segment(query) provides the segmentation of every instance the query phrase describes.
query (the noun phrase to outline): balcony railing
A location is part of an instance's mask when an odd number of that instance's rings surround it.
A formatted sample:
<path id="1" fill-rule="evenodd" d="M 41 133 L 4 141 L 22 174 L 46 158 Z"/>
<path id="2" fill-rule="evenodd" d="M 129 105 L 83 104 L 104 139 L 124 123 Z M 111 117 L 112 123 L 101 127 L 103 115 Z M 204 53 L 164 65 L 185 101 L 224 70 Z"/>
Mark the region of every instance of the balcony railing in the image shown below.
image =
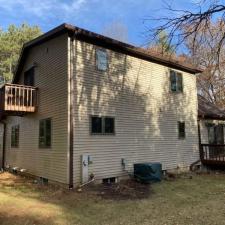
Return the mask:
<path id="1" fill-rule="evenodd" d="M 223 144 L 201 144 L 200 149 L 200 158 L 203 164 L 210 165 L 225 165 L 225 145 Z"/>
<path id="2" fill-rule="evenodd" d="M 21 85 L 13 84 L 6 84 L 1 88 L 0 93 L 0 101 L 1 105 L 0 107 L 1 111 L 8 112 L 19 112 L 23 113 L 28 112 L 35 112 L 37 108 L 37 88 L 30 86 Z"/>

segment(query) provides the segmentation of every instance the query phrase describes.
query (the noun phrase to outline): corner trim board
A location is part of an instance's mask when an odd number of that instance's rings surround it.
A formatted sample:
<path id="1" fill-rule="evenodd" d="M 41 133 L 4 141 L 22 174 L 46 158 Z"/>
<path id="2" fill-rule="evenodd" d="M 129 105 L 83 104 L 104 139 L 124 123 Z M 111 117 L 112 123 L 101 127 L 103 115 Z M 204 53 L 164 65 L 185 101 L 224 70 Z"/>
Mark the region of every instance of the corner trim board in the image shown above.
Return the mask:
<path id="1" fill-rule="evenodd" d="M 69 45 L 68 43 L 69 50 L 68 48 L 69 53 L 69 57 L 68 61 L 69 65 L 69 77 L 68 75 L 69 81 L 69 91 L 68 89 L 69 95 L 69 101 L 68 99 L 69 107 L 69 115 L 68 117 L 69 121 L 68 126 L 69 124 L 69 188 L 71 189 L 74 187 L 73 182 L 73 166 L 74 168 L 73 161 L 73 149 L 74 137 L 73 139 L 74 134 L 73 129 L 74 129 L 73 120 L 73 43 L 74 39 L 73 37 L 69 37 Z"/>

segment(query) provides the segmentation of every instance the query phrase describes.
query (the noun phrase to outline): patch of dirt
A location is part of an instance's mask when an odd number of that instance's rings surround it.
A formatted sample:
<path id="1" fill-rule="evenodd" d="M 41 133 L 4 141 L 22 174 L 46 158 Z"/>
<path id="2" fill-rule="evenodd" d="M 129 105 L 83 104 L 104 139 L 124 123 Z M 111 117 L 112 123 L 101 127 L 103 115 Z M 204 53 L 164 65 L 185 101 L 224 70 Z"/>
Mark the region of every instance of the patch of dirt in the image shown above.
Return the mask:
<path id="1" fill-rule="evenodd" d="M 1 212 L 0 213 L 0 224 L 8 225 L 17 224 L 17 225 L 24 224 L 40 225 L 43 224 L 54 224 L 54 215 L 51 216 L 47 215 L 39 215 L 41 214 L 36 215 L 32 215 L 32 210 L 28 212 L 28 211 L 23 210 L 14 208 L 13 210 L 9 211 L 4 210 Z"/>
<path id="2" fill-rule="evenodd" d="M 78 194 L 77 192 L 73 192 L 73 197 L 77 199 L 83 198 L 87 195 L 88 196 L 92 196 L 100 197 L 104 199 L 115 200 L 128 200 L 143 199 L 148 197 L 152 193 L 151 186 L 147 184 L 140 183 L 132 179 L 123 180 L 118 183 L 108 184 L 94 184 L 88 185 L 82 188 L 82 195 Z M 42 185 L 36 182 L 33 178 L 25 177 L 5 172 L 5 173 L 0 174 L 0 188 L 4 189 L 5 188 L 15 188 L 19 190 L 23 187 L 31 188 L 30 190 L 41 192 L 43 194 L 38 198 L 42 199 L 50 199 L 59 200 L 65 198 L 71 198 L 71 191 L 61 187 L 49 184 L 47 185 Z"/>
<path id="3" fill-rule="evenodd" d="M 164 180 L 169 181 L 176 181 L 178 179 L 192 179 L 194 174 L 195 173 L 187 172 L 183 172 L 177 173 L 167 172 L 163 177 Z"/>
<path id="4" fill-rule="evenodd" d="M 99 196 L 105 199 L 116 200 L 128 200 L 143 199 L 148 197 L 151 193 L 151 188 L 149 184 L 143 184 L 131 179 L 127 180 L 125 180 L 118 182 L 120 183 L 108 184 L 103 184 L 93 185 L 85 188 L 84 190 L 88 191 L 89 192 L 93 192 Z"/>
<path id="5" fill-rule="evenodd" d="M 0 186 L 4 187 L 5 186 L 17 186 L 17 185 L 19 186 L 24 183 L 24 181 L 27 183 L 32 183 L 32 180 L 21 176 L 16 176 L 10 173 L 6 172 L 2 173 L 0 173 Z"/>

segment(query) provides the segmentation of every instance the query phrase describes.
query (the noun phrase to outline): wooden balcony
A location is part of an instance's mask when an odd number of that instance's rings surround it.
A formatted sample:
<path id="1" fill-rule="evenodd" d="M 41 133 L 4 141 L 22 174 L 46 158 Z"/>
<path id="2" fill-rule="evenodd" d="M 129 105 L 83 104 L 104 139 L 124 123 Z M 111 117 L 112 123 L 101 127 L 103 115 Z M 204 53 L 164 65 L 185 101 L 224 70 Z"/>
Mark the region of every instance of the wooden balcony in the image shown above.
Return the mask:
<path id="1" fill-rule="evenodd" d="M 21 115 L 25 113 L 31 113 L 36 111 L 37 109 L 37 88 L 30 86 L 21 85 L 13 84 L 5 84 L 0 90 L 0 108 L 1 114 L 8 115 Z"/>
<path id="2" fill-rule="evenodd" d="M 210 166 L 225 166 L 225 145 L 211 144 L 201 144 L 200 149 L 200 157 L 202 164 Z"/>

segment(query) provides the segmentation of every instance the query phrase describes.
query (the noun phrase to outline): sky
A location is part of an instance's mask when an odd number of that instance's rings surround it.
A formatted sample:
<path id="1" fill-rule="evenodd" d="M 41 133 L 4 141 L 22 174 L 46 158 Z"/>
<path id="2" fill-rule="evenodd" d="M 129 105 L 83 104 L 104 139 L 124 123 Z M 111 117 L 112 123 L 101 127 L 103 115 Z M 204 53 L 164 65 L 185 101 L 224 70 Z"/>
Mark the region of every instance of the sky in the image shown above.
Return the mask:
<path id="1" fill-rule="evenodd" d="M 128 43 L 138 46 L 144 46 L 147 42 L 147 29 L 157 22 L 146 20 L 151 17 L 157 18 L 166 15 L 165 6 L 165 2 L 170 2 L 175 8 L 184 9 L 190 9 L 193 7 L 192 3 L 198 0 L 37 0 L 39 1 L 31 0 L 0 0 L 0 29 L 6 29 L 9 24 L 14 24 L 19 25 L 25 22 L 31 25 L 39 25 L 44 33 L 45 32 L 63 23 L 68 23 L 98 33 L 102 33 L 106 27 L 113 23 L 118 22 L 124 25 L 128 31 Z"/>

